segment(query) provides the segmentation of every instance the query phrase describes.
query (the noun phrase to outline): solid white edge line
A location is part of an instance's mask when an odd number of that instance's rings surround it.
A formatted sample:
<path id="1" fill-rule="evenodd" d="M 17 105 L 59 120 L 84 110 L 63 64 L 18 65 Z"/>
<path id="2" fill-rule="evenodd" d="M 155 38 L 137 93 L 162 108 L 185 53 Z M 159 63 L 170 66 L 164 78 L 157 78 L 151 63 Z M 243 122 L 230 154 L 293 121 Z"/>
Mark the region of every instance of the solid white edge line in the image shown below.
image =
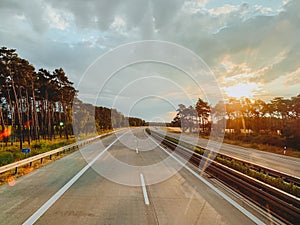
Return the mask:
<path id="1" fill-rule="evenodd" d="M 261 225 L 265 225 L 265 223 L 263 222 L 255 216 L 250 212 L 240 205 L 235 201 L 212 184 L 210 183 L 193 170 L 190 168 L 185 164 L 166 150 L 160 145 L 151 137 L 149 136 L 151 140 L 159 146 L 162 150 L 174 159 L 186 169 L 196 177 L 204 183 L 218 194 L 224 199 L 236 208 L 245 215 L 251 220 L 255 223 Z"/>
<path id="2" fill-rule="evenodd" d="M 31 225 L 35 223 L 54 203 L 74 184 L 95 162 L 97 160 L 114 144 L 123 136 L 128 132 L 125 132 L 125 133 L 115 140 L 100 153 L 89 163 L 82 169 L 70 180 L 55 194 L 45 203 L 31 216 L 22 224 L 24 225 Z"/>
<path id="3" fill-rule="evenodd" d="M 149 205 L 149 200 L 145 184 L 143 174 L 140 174 L 140 176 L 142 188 L 144 199 L 146 205 Z"/>

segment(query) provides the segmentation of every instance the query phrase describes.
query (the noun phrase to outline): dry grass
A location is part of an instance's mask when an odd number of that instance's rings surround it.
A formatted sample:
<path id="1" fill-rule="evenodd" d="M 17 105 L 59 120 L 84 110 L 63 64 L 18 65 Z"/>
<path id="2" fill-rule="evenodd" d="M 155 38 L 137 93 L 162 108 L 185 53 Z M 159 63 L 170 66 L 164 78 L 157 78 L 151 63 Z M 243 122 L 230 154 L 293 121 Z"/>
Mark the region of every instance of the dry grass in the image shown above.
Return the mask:
<path id="1" fill-rule="evenodd" d="M 23 148 L 29 148 L 31 149 L 30 153 L 24 154 L 26 153 L 22 153 L 19 147 L 19 143 L 15 142 L 12 146 L 9 142 L 7 146 L 3 143 L 1 143 L 0 154 L 0 166 L 1 166 L 12 163 L 13 162 L 21 160 L 25 158 L 40 154 L 60 147 L 68 145 L 75 142 L 75 138 L 71 136 L 68 140 L 64 139 L 60 139 L 58 138 L 51 141 L 49 140 L 43 140 L 35 141 L 31 142 L 31 145 L 29 146 L 28 142 L 23 143 Z"/>
<path id="2" fill-rule="evenodd" d="M 43 144 L 47 146 L 53 146 L 58 145 L 64 143 L 70 143 L 70 144 L 75 142 L 75 138 L 74 136 L 70 136 L 68 140 L 64 138 L 55 137 L 57 138 L 50 141 L 51 140 L 43 140 L 43 139 L 31 142 L 31 144 L 30 146 L 26 140 L 23 144 L 23 148 L 34 148 L 34 146 L 39 146 L 37 145 Z M 6 145 L 4 142 L 0 142 L 0 152 L 3 151 L 10 151 L 8 152 L 20 151 L 19 144 L 19 142 L 13 142 L 13 144 L 12 146 L 10 142 Z"/>
<path id="3" fill-rule="evenodd" d="M 167 132 L 178 133 L 182 133 L 182 132 L 181 128 L 177 127 L 164 127 L 163 129 L 167 131 Z"/>
<path id="4" fill-rule="evenodd" d="M 268 152 L 277 154 L 284 155 L 284 153 L 284 149 L 276 146 L 267 145 L 254 143 L 245 143 L 240 141 L 224 139 L 224 141 L 222 142 L 229 144 L 236 145 L 248 148 L 254 148 L 254 149 Z M 290 148 L 288 148 L 286 149 L 286 153 L 285 155 L 288 156 L 299 158 L 300 158 L 300 151 Z"/>

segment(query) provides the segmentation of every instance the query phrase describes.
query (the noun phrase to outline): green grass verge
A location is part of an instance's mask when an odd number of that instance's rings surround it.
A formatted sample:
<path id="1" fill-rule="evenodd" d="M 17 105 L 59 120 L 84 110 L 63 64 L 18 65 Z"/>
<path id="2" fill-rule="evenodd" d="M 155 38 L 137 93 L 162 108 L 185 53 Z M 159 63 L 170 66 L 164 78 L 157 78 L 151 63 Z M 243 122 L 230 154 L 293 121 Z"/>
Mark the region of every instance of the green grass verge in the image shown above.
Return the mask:
<path id="1" fill-rule="evenodd" d="M 233 159 L 225 159 L 220 157 L 216 157 L 216 161 L 231 168 L 249 176 L 279 189 L 296 196 L 300 198 L 300 187 L 291 182 L 290 183 L 286 182 L 281 178 L 279 178 L 271 176 L 267 173 L 259 172 L 250 168 L 242 163 L 237 161 Z"/>
<path id="2" fill-rule="evenodd" d="M 75 142 L 75 138 L 74 137 L 67 140 L 63 139 L 64 140 L 57 139 L 50 141 L 47 140 L 35 141 L 29 146 L 25 144 L 24 143 L 24 148 L 29 148 L 31 149 L 30 153 L 26 154 L 22 153 L 18 145 L 14 145 L 2 146 L 1 150 L 0 151 L 0 166 L 3 166 L 20 160 L 46 152 L 52 150 L 68 145 Z"/>

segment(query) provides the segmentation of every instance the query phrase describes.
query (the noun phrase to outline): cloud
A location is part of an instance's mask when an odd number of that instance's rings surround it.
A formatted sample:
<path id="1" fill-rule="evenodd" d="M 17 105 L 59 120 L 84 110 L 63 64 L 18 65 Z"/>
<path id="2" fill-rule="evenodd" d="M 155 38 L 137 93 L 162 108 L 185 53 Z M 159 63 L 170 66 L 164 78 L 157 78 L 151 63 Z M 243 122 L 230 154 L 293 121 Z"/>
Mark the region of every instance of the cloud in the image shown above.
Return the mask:
<path id="1" fill-rule="evenodd" d="M 243 72 L 253 73 L 253 77 L 249 79 L 253 82 L 258 82 L 267 83 L 277 79 L 280 75 L 288 74 L 296 70 L 300 66 L 296 59 L 299 57 L 300 47 L 299 39 L 295 38 L 300 36 L 300 32 L 298 28 L 300 26 L 299 13 L 300 6 L 299 2 L 293 2 L 287 6 L 286 11 L 281 12 L 276 16 L 258 16 L 240 23 L 234 26 L 225 28 L 216 35 L 216 38 L 225 44 L 228 48 L 226 54 L 229 54 L 233 64 L 235 64 L 237 68 L 247 67 L 246 71 L 232 71 L 232 68 L 225 70 L 228 76 L 236 75 Z M 221 54 L 221 59 L 224 58 Z"/>
<path id="2" fill-rule="evenodd" d="M 286 75 L 284 81 L 284 85 L 288 86 L 292 86 L 297 85 L 300 83 L 300 68 L 299 66 L 296 70 Z"/>
<path id="3" fill-rule="evenodd" d="M 177 112 L 175 111 L 170 111 L 166 113 L 164 113 L 164 115 L 162 117 L 163 121 L 166 122 L 172 121 L 173 119 L 177 114 Z"/>
<path id="4" fill-rule="evenodd" d="M 267 2 L 261 3 L 237 1 L 226 5 L 221 1 L 193 0 L 151 0 L 147 1 L 135 0 L 90 0 L 86 1 L 76 0 L 53 1 L 37 0 L 20 1 L 16 0 L 1 0 L 0 5 L 0 43 L 10 48 L 16 48 L 19 54 L 34 64 L 37 68 L 44 67 L 51 69 L 63 67 L 71 77 L 76 84 L 85 70 L 97 57 L 119 45 L 134 41 L 149 39 L 163 40 L 173 42 L 188 48 L 201 57 L 214 73 L 223 86 L 235 85 L 239 82 L 258 83 L 262 88 L 265 86 L 275 90 L 273 83 L 282 81 L 287 89 L 293 86 L 294 89 L 289 89 L 289 93 L 299 87 L 299 78 L 300 28 L 300 1 Z M 176 75 L 170 77 L 184 86 L 191 96 L 195 97 L 198 93 L 193 91 L 193 87 Z M 122 84 L 127 82 L 125 75 L 118 81 Z M 117 85 L 110 88 L 117 89 L 121 87 Z M 169 95 L 177 93 L 169 91 Z M 160 68 L 163 73 L 167 70 Z M 186 100 L 181 98 L 182 103 Z"/>
<path id="5" fill-rule="evenodd" d="M 26 21 L 33 29 L 36 32 L 45 32 L 49 27 L 49 25 L 45 19 L 44 16 L 46 13 L 46 5 L 43 1 L 33 0 L 25 2 L 26 1 L 10 0 L 3 0 L 0 4 L 0 12 L 1 21 L 4 21 L 10 23 L 10 22 L 11 17 L 15 17 L 18 16 L 23 17 Z M 13 27 L 17 27 L 17 25 L 16 21 L 11 21 L 11 23 Z M 6 22 L 5 25 L 7 25 Z"/>
<path id="6" fill-rule="evenodd" d="M 228 14 L 238 10 L 238 7 L 231 5 L 225 4 L 227 5 L 225 5 L 221 7 L 215 8 L 208 10 L 208 11 L 211 15 L 218 16 L 222 15 L 223 14 Z"/>
<path id="7" fill-rule="evenodd" d="M 46 8 L 46 14 L 48 18 L 47 20 L 48 20 L 49 25 L 53 27 L 61 30 L 65 30 L 69 25 L 68 21 L 68 17 L 70 17 L 72 16 L 64 11 L 60 10 L 56 10 L 51 7 L 52 6 L 47 5 Z"/>

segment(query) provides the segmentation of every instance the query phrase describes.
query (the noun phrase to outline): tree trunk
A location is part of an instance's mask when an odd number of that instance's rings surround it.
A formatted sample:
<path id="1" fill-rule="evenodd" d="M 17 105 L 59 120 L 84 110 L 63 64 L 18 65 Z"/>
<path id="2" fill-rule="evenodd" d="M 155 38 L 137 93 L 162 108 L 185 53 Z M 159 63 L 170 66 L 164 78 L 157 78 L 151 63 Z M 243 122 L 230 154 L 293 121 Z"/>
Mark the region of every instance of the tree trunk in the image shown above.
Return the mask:
<path id="1" fill-rule="evenodd" d="M 63 103 L 64 117 L 65 117 L 64 120 L 64 124 L 65 136 L 68 141 L 69 136 L 68 138 L 68 126 L 67 128 L 68 118 L 66 105 L 67 104 Z"/>
<path id="2" fill-rule="evenodd" d="M 17 109 L 17 113 L 19 122 L 18 131 L 19 129 L 19 135 L 20 135 L 19 137 L 20 149 L 22 149 L 23 139 L 23 133 L 22 122 L 22 118 L 21 113 L 19 107 L 19 103 L 18 98 L 16 93 L 16 89 L 15 87 L 13 78 L 11 77 L 12 86 L 15 99 L 15 104 Z"/>
<path id="3" fill-rule="evenodd" d="M 26 91 L 26 106 L 27 104 L 26 111 L 26 125 L 27 131 L 28 143 L 29 147 L 31 143 L 31 129 L 30 114 L 31 107 L 29 103 L 29 96 L 27 88 Z"/>
<path id="4" fill-rule="evenodd" d="M 62 137 L 62 128 L 60 123 L 62 122 L 62 116 L 61 118 L 62 109 L 62 105 L 60 101 L 59 104 L 59 112 L 58 116 L 59 116 L 58 120 L 59 126 L 59 132 L 60 140 Z"/>
<path id="5" fill-rule="evenodd" d="M 3 139 L 5 142 L 7 146 L 7 140 L 8 140 L 6 135 L 5 134 L 5 126 L 4 119 L 2 111 L 2 108 L 0 108 L 0 118 L 1 130 L 3 135 Z"/>
<path id="6" fill-rule="evenodd" d="M 34 138 L 35 140 L 39 139 L 39 135 L 38 131 L 39 123 L 37 113 L 36 106 L 37 108 L 36 103 L 35 92 L 34 87 L 34 83 L 32 80 L 31 85 L 32 93 L 33 109 L 32 118 L 32 122 L 34 133 Z"/>
<path id="7" fill-rule="evenodd" d="M 13 105 L 11 100 L 9 88 L 7 83 L 6 82 L 7 96 L 8 101 L 11 114 L 11 133 L 13 133 L 14 129 L 13 131 L 14 125 L 14 112 Z M 11 137 L 11 145 L 13 145 L 13 141 Z M 7 118 L 9 114 L 10 113 L 7 113 Z"/>

